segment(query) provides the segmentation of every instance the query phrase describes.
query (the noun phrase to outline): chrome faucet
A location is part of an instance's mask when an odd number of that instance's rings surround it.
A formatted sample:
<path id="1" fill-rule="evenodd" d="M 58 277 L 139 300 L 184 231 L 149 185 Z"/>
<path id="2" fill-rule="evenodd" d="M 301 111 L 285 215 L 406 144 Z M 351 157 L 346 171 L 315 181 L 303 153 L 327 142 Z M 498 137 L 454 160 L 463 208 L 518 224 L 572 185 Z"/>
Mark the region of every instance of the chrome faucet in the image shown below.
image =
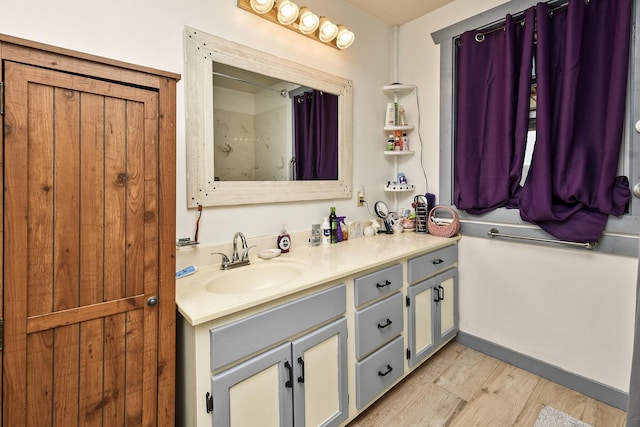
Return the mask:
<path id="1" fill-rule="evenodd" d="M 245 261 L 245 258 L 248 262 L 248 249 L 246 239 L 243 233 L 239 232 L 236 232 L 233 238 L 232 245 L 233 243 L 233 249 L 231 261 L 232 263 Z M 242 258 L 240 258 L 237 249 L 237 242 L 238 236 L 241 240 L 243 255 L 242 253 Z"/>
<path id="2" fill-rule="evenodd" d="M 222 256 L 222 260 L 220 269 L 225 270 L 250 264 L 249 257 L 249 250 L 257 245 L 248 246 L 245 236 L 240 232 L 236 232 L 233 238 L 232 245 L 232 251 L 231 260 L 225 253 L 215 252 L 211 253 L 211 255 L 217 254 Z M 237 239 L 240 238 L 241 244 L 241 256 L 238 252 Z"/>

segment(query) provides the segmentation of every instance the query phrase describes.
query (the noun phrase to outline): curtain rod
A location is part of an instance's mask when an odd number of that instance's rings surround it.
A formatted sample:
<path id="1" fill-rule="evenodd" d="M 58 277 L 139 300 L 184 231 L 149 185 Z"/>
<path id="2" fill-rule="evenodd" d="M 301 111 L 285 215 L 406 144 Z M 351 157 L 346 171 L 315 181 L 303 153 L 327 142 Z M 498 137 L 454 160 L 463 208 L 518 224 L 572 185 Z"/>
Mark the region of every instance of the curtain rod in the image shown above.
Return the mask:
<path id="1" fill-rule="evenodd" d="M 278 93 L 284 98 L 288 96 L 288 92 L 285 88 L 280 90 L 265 86 L 256 82 L 251 81 L 243 79 L 238 77 L 232 76 L 218 72 L 214 71 L 213 75 L 221 77 L 227 78 L 256 86 L 264 89 L 273 91 Z"/>
<path id="2" fill-rule="evenodd" d="M 483 41 L 485 36 L 505 29 L 505 19 L 497 21 L 492 24 L 489 24 L 483 27 L 476 29 L 478 32 L 475 37 L 476 41 L 479 42 Z M 516 13 L 517 18 L 514 19 L 514 23 L 516 24 L 525 22 L 525 18 L 523 17 L 524 11 Z M 568 6 L 568 1 L 550 9 L 549 13 L 552 13 L 564 7 Z M 460 45 L 460 34 L 455 40 L 456 45 Z M 485 31 L 482 31 L 481 28 L 491 28 Z M 590 0 L 583 0 L 588 4 Z M 493 26 L 498 25 L 497 28 Z"/>
<path id="3" fill-rule="evenodd" d="M 488 236 L 493 237 L 500 237 L 533 241 L 543 242 L 548 243 L 560 244 L 572 246 L 577 246 L 582 247 L 586 249 L 593 249 L 596 245 L 596 243 L 590 243 L 588 242 L 584 243 L 567 241 L 542 238 L 531 237 L 515 235 L 507 234 L 500 233 L 498 229 L 492 228 L 487 234 Z"/>

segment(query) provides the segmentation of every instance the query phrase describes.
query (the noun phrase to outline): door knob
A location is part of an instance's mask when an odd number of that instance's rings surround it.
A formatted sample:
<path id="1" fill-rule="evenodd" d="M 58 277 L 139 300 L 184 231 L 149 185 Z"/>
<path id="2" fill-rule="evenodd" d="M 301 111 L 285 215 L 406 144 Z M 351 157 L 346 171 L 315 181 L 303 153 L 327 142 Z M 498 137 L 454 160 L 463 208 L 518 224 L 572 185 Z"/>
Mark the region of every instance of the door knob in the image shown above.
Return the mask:
<path id="1" fill-rule="evenodd" d="M 147 305 L 151 307 L 157 305 L 159 301 L 157 296 L 152 296 L 147 299 Z"/>

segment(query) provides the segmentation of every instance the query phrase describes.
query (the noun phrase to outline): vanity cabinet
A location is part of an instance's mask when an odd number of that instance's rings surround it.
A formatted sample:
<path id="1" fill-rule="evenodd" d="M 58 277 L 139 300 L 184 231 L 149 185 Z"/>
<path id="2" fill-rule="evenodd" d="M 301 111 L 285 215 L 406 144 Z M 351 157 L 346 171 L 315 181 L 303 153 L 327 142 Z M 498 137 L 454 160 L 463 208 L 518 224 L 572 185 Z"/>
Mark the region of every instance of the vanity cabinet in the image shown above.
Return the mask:
<path id="1" fill-rule="evenodd" d="M 402 293 L 395 290 L 402 288 L 402 264 L 397 264 L 354 279 L 354 303 L 368 304 L 357 308 L 354 314 L 355 336 L 355 352 L 356 408 L 361 409 L 403 375 L 404 371 L 403 348 L 403 316 Z"/>
<path id="2" fill-rule="evenodd" d="M 454 265 L 457 260 L 457 246 L 450 246 L 435 252 L 408 261 L 408 275 L 409 285 L 406 298 L 408 329 L 408 345 L 407 354 L 408 364 L 411 369 L 428 357 L 457 334 L 458 328 L 458 272 Z"/>
<path id="3" fill-rule="evenodd" d="M 213 426 L 336 426 L 348 417 L 347 376 L 347 322 L 343 316 L 324 325 L 327 321 L 345 313 L 345 284 L 337 286 L 254 315 L 210 331 L 212 371 L 250 354 L 247 360 L 214 373 L 211 380 L 211 395 L 207 395 L 208 405 L 207 411 L 213 411 Z"/>
<path id="4" fill-rule="evenodd" d="M 277 293 L 270 299 L 261 293 L 232 295 L 207 293 L 205 270 L 177 282 L 180 313 L 178 335 L 179 361 L 177 399 L 178 424 L 186 427 L 219 426 L 345 426 L 457 334 L 457 238 L 445 239 L 417 233 L 351 239 L 338 246 L 296 248 L 279 261 L 288 262 L 310 260 L 299 286 L 287 293 Z M 216 316 L 204 319 L 198 315 L 214 306 L 218 307 Z M 237 298 L 243 302 L 242 309 L 231 306 Z M 256 303 L 246 304 L 249 298 L 256 298 Z M 198 306 L 188 306 L 197 297 Z"/>

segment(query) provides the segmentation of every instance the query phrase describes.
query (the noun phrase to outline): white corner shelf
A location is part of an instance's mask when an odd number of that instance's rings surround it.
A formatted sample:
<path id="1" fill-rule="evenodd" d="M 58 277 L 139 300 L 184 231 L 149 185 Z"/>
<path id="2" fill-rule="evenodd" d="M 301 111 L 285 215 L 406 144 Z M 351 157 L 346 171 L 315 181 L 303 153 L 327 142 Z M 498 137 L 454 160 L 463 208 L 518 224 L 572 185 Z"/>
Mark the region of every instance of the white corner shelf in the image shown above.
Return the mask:
<path id="1" fill-rule="evenodd" d="M 400 126 L 385 126 L 384 129 L 386 131 L 397 131 L 395 130 L 404 131 L 410 131 L 414 129 L 414 126 L 412 125 L 402 125 Z"/>
<path id="2" fill-rule="evenodd" d="M 394 181 L 398 175 L 398 161 L 406 156 L 411 156 L 416 153 L 410 150 L 406 151 L 394 151 L 388 150 L 383 152 L 385 156 L 393 159 L 393 169 L 394 177 L 384 188 L 385 192 L 393 193 L 394 198 L 395 212 L 399 209 L 397 194 L 414 192 L 415 188 L 414 184 L 400 184 Z M 413 85 L 399 84 L 391 84 L 383 87 L 383 92 L 388 95 L 392 96 L 397 109 L 399 98 L 415 93 L 417 86 Z M 416 126 L 410 125 L 398 125 L 396 126 L 384 126 L 384 132 L 394 132 L 399 131 L 404 133 L 413 131 Z"/>
<path id="3" fill-rule="evenodd" d="M 415 85 L 397 84 L 390 84 L 392 85 L 387 85 L 383 87 L 383 91 L 401 95 L 405 95 L 413 91 L 416 87 Z"/>
<path id="4" fill-rule="evenodd" d="M 414 151 L 410 150 L 404 150 L 398 151 L 386 150 L 388 151 L 384 151 L 384 155 L 387 156 L 408 156 L 413 155 L 416 153 Z"/>
<path id="5" fill-rule="evenodd" d="M 385 191 L 388 192 L 412 192 L 416 189 L 415 188 L 413 184 L 390 184 L 390 186 L 385 186 Z"/>

